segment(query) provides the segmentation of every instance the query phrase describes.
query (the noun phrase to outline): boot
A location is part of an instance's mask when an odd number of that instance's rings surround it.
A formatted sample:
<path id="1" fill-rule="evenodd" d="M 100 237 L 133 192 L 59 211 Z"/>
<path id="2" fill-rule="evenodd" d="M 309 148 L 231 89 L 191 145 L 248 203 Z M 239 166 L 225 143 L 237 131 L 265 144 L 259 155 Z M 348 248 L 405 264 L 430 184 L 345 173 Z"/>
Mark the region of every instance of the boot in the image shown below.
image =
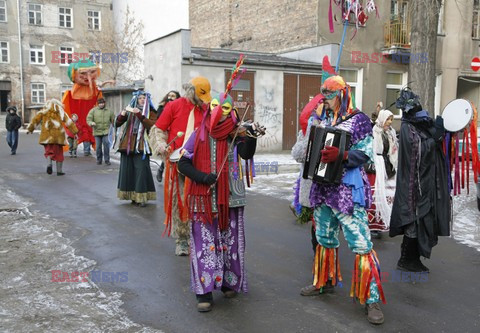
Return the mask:
<path id="1" fill-rule="evenodd" d="M 326 285 L 322 287 L 318 290 L 315 285 L 310 285 L 303 288 L 301 290 L 300 294 L 303 296 L 314 296 L 326 293 L 330 293 L 334 292 L 334 287 L 330 279 L 329 281 L 327 281 Z"/>
<path id="2" fill-rule="evenodd" d="M 237 294 L 237 292 L 227 287 L 223 286 L 222 285 L 221 290 L 223 293 L 225 298 L 234 298 Z"/>
<path id="3" fill-rule="evenodd" d="M 213 298 L 212 292 L 207 293 L 202 295 L 196 295 L 197 299 L 197 310 L 200 312 L 207 312 L 211 311 L 212 308 Z"/>
<path id="4" fill-rule="evenodd" d="M 429 272 L 428 268 L 421 263 L 420 258 L 418 247 L 418 243 L 416 238 L 410 238 L 404 235 L 403 241 L 401 247 L 401 256 L 397 264 L 397 269 L 402 271 L 417 272 Z"/>
<path id="5" fill-rule="evenodd" d="M 366 305 L 366 309 L 367 319 L 370 323 L 377 325 L 383 324 L 384 320 L 384 316 L 379 304 L 380 303 L 372 303 Z"/>
<path id="6" fill-rule="evenodd" d="M 52 161 L 50 157 L 47 157 L 47 162 L 48 162 L 46 171 L 48 175 L 52 174 L 53 171 L 52 166 Z"/>
<path id="7" fill-rule="evenodd" d="M 60 162 L 56 161 L 56 164 L 57 176 L 61 176 L 66 174 L 63 172 L 62 171 L 63 162 Z"/>

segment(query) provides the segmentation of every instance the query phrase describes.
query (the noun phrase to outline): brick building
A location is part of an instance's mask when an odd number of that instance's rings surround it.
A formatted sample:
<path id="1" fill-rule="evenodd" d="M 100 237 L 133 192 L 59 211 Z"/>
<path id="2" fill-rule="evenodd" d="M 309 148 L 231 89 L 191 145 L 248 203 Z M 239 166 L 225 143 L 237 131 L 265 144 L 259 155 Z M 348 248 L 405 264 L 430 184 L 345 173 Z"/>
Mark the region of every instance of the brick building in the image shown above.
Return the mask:
<path id="1" fill-rule="evenodd" d="M 264 52 L 320 63 L 322 52 L 312 54 L 311 50 L 337 44 L 341 41 L 342 27 L 338 20 L 334 23 L 335 33 L 329 33 L 328 12 L 330 0 L 274 1 L 232 0 L 190 0 L 189 10 L 192 48 L 222 49 Z M 353 39 L 355 28 L 349 25 L 340 62 L 340 69 L 350 73 L 350 81 L 359 82 L 354 89 L 358 107 L 368 114 L 374 110 L 377 101 L 382 101 L 387 108 L 396 98 L 397 91 L 408 83 L 408 61 L 421 61 L 422 55 L 410 55 L 410 39 L 411 23 L 410 0 L 377 0 L 379 19 L 372 12 L 365 26 L 360 26 Z M 472 70 L 470 65 L 474 56 L 480 57 L 478 52 L 480 45 L 480 0 L 443 0 L 440 12 L 437 37 L 435 105 L 435 110 L 430 110 L 432 114 L 439 114 L 444 106 L 454 98 L 465 98 L 471 100 L 475 105 L 480 105 L 480 74 Z M 296 119 L 286 115 L 291 111 L 283 105 L 283 119 Z M 308 75 L 320 75 L 322 72 L 312 70 Z M 400 110 L 392 110 L 396 115 L 396 119 L 400 118 Z M 331 58 L 331 64 L 336 65 L 337 58 Z M 334 14 L 339 15 L 339 10 L 334 5 Z M 284 122 L 283 131 L 289 130 Z M 407 54 L 406 61 L 400 54 Z M 297 103 L 297 114 L 301 104 Z M 290 126 L 297 127 L 294 121 Z M 283 94 L 289 94 L 288 88 Z M 290 145 L 283 145 L 284 150 Z"/>

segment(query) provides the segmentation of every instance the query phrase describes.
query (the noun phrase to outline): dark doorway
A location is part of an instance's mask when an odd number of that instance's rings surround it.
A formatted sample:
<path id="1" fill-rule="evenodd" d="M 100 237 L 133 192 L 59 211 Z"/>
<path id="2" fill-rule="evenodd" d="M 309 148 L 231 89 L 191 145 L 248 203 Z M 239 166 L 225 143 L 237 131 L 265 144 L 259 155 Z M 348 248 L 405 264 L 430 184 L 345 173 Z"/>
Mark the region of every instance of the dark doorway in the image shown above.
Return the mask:
<path id="1" fill-rule="evenodd" d="M 306 104 L 315 96 L 320 92 L 321 80 L 321 75 L 292 74 L 284 73 L 284 104 L 283 127 L 282 150 L 291 150 L 296 141 L 297 134 L 300 129 L 299 127 L 298 120 L 301 112 Z"/>
<path id="2" fill-rule="evenodd" d="M 8 107 L 8 95 L 10 91 L 2 90 L 0 90 L 0 108 L 1 112 L 5 112 L 7 107 Z"/>
<path id="3" fill-rule="evenodd" d="M 250 104 L 249 110 L 244 120 L 254 120 L 254 76 L 255 72 L 245 72 L 242 76 L 238 83 L 232 90 L 230 94 L 234 101 L 234 106 L 239 110 L 239 116 L 242 118 L 246 110 L 248 104 Z M 225 86 L 226 86 L 231 75 L 231 71 L 226 69 L 225 74 Z"/>

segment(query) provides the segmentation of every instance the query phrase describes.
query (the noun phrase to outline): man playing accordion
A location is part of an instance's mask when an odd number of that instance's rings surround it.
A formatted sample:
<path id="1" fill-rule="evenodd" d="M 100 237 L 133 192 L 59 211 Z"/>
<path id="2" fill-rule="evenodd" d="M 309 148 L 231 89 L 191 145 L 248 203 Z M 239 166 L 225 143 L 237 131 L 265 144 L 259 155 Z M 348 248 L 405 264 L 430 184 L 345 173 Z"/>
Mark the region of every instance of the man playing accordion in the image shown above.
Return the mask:
<path id="1" fill-rule="evenodd" d="M 337 75 L 329 77 L 322 85 L 321 92 L 325 98 L 320 103 L 312 116 L 315 120 L 310 123 L 333 127 L 350 133 L 350 139 L 344 149 L 327 145 L 321 150 L 320 161 L 327 164 L 342 160 L 342 176 L 339 184 L 314 181 L 310 194 L 310 202 L 314 210 L 313 214 L 316 226 L 316 236 L 318 243 L 316 250 L 313 269 L 314 275 L 313 284 L 302 289 L 301 294 L 305 296 L 316 295 L 332 291 L 342 279 L 338 258 L 339 236 L 340 224 L 349 247 L 356 255 L 353 273 L 350 296 L 358 299 L 361 304 L 365 304 L 369 322 L 382 325 L 384 318 L 379 305 L 380 300 L 385 303 L 380 277 L 380 265 L 372 244 L 366 211 L 372 200 L 370 185 L 363 167 L 364 163 L 373 161 L 372 128 L 368 116 L 353 107 L 350 88 L 342 77 Z"/>

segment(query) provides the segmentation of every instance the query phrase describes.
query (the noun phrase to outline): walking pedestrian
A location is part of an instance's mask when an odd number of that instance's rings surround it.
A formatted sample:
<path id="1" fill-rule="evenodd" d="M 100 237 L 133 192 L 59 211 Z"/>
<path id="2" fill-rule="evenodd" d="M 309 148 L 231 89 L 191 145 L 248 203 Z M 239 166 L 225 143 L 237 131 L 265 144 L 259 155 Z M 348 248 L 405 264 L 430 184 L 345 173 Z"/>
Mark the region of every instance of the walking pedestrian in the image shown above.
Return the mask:
<path id="1" fill-rule="evenodd" d="M 116 118 L 115 126 L 119 127 L 125 124 L 120 140 L 118 150 L 121 154 L 117 196 L 121 200 L 131 200 L 132 204 L 135 204 L 141 207 L 146 207 L 147 200 L 156 200 L 156 192 L 150 165 L 150 161 L 151 149 L 146 139 L 148 130 L 154 125 L 156 118 L 156 112 L 151 101 L 150 94 L 141 90 L 133 93 L 133 98 L 127 107 Z"/>
<path id="2" fill-rule="evenodd" d="M 11 150 L 11 155 L 15 155 L 18 146 L 19 134 L 19 130 L 22 124 L 22 118 L 17 114 L 17 110 L 15 106 L 10 106 L 6 108 L 7 114 L 5 122 L 5 126 L 7 131 L 7 142 Z"/>
<path id="3" fill-rule="evenodd" d="M 164 110 L 152 129 L 150 140 L 152 144 L 152 150 L 158 155 L 162 156 L 165 162 L 166 168 L 166 179 L 164 183 L 164 196 L 165 224 L 169 236 L 171 232 L 176 239 L 175 255 L 182 256 L 187 256 L 189 252 L 189 235 L 188 212 L 186 205 L 183 199 L 184 194 L 185 178 L 178 170 L 177 166 L 179 158 L 170 158 L 173 151 L 178 151 L 188 139 L 190 135 L 200 124 L 208 108 L 207 103 L 211 102 L 210 87 L 210 82 L 204 77 L 195 77 L 188 83 L 184 85 L 185 95 L 167 104 Z M 180 137 L 178 135 L 179 131 L 185 134 Z"/>
<path id="4" fill-rule="evenodd" d="M 93 134 L 95 138 L 96 144 L 96 151 L 97 165 L 102 165 L 102 157 L 104 160 L 106 165 L 110 165 L 110 148 L 109 135 L 110 127 L 114 125 L 115 117 L 113 110 L 111 110 L 105 107 L 105 99 L 101 97 L 98 101 L 98 106 L 92 109 L 89 113 L 87 117 L 87 124 L 93 128 Z M 103 146 L 103 152 L 101 151 Z"/>
<path id="5" fill-rule="evenodd" d="M 61 102 L 55 99 L 52 99 L 47 101 L 43 108 L 38 112 L 29 125 L 27 134 L 32 133 L 37 125 L 41 123 L 41 129 L 39 143 L 44 146 L 45 153 L 44 154 L 47 159 L 47 174 L 52 174 L 53 170 L 52 161 L 56 161 L 56 168 L 57 176 L 65 175 L 62 168 L 64 159 L 63 150 L 66 141 L 64 125 L 75 135 L 78 131 L 77 127 L 64 110 Z"/>

